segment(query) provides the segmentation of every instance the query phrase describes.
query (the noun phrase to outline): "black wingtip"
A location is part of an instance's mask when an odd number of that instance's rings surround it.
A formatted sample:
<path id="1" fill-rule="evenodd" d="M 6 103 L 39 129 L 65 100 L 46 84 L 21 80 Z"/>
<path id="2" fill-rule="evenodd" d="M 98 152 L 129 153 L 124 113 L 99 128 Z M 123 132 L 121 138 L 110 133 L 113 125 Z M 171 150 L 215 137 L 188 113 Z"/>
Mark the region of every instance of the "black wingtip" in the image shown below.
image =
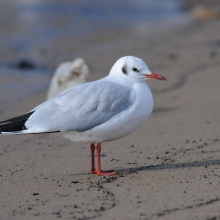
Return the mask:
<path id="1" fill-rule="evenodd" d="M 25 122 L 29 119 L 28 118 L 35 112 L 29 112 L 25 114 L 20 116 L 9 119 L 5 121 L 0 122 L 0 135 L 3 132 L 15 132 L 19 131 L 26 130 Z"/>

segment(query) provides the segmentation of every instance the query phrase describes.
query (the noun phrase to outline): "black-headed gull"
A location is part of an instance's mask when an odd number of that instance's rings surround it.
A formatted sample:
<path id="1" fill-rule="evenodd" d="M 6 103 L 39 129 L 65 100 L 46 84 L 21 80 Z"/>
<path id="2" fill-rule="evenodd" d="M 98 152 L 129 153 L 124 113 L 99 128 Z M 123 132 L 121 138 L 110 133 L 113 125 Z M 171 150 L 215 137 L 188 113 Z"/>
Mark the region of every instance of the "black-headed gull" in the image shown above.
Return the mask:
<path id="1" fill-rule="evenodd" d="M 69 61 L 61 63 L 56 70 L 51 80 L 47 95 L 47 99 L 50 99 L 55 97 L 61 93 L 62 92 L 70 88 L 79 84 L 85 83 L 89 81 L 89 71 L 88 67 L 85 62 L 85 60 L 81 58 L 78 58 L 73 61 Z"/>
<path id="2" fill-rule="evenodd" d="M 151 78 L 166 81 L 165 77 L 151 72 L 143 60 L 139 58 L 131 56 L 126 56 L 119 59 L 112 68 L 108 76 L 99 80 L 75 86 L 65 91 L 54 98 L 43 103 L 27 113 L 21 116 L 0 122 L 0 134 L 18 134 L 37 133 L 60 132 L 65 132 L 66 137 L 76 142 L 81 142 L 90 143 L 91 155 L 91 173 L 96 173 L 99 175 L 115 175 L 117 172 L 102 171 L 100 162 L 101 142 L 112 141 L 123 137 L 131 133 L 144 124 L 149 117 L 153 109 L 153 98 L 150 90 L 145 81 Z M 95 171 L 94 158 L 94 151 L 96 142 L 97 160 L 97 168 Z"/>

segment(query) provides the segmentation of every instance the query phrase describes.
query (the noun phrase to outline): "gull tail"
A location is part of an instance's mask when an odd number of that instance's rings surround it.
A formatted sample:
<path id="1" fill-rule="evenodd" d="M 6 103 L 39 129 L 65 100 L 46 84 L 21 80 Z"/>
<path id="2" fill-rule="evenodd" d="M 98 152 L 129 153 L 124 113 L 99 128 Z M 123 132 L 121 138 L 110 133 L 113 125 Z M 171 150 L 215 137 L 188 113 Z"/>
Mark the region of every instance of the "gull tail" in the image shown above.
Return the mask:
<path id="1" fill-rule="evenodd" d="M 34 112 L 33 110 L 32 112 L 25 113 L 24 115 L 9 119 L 5 121 L 0 122 L 0 134 L 19 134 L 26 133 L 22 131 L 28 130 L 26 129 L 25 123 Z"/>

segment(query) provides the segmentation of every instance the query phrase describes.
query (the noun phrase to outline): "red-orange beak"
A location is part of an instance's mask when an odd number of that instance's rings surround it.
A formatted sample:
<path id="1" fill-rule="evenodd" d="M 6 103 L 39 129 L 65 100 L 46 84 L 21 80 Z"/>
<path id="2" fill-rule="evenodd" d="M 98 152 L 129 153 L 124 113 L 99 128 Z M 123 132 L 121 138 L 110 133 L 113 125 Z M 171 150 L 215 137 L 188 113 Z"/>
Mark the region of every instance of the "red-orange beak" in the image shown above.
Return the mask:
<path id="1" fill-rule="evenodd" d="M 159 80 L 166 81 L 166 78 L 164 76 L 154 73 L 153 73 L 149 75 L 144 75 L 148 78 L 151 78 Z"/>

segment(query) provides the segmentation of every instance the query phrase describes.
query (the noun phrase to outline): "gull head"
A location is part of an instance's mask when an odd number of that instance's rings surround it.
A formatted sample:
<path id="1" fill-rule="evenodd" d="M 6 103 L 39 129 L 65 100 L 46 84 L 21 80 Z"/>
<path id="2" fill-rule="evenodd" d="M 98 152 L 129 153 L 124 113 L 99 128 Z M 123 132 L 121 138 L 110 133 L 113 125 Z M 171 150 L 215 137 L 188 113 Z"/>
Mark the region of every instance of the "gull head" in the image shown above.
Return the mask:
<path id="1" fill-rule="evenodd" d="M 126 79 L 132 82 L 143 82 L 146 80 L 151 78 L 159 80 L 166 81 L 165 77 L 164 77 L 161 75 L 154 73 L 151 72 L 146 64 L 142 59 L 132 56 L 124 56 L 126 57 L 122 57 L 118 60 L 116 62 L 112 68 L 109 75 L 112 76 L 122 79 Z"/>

